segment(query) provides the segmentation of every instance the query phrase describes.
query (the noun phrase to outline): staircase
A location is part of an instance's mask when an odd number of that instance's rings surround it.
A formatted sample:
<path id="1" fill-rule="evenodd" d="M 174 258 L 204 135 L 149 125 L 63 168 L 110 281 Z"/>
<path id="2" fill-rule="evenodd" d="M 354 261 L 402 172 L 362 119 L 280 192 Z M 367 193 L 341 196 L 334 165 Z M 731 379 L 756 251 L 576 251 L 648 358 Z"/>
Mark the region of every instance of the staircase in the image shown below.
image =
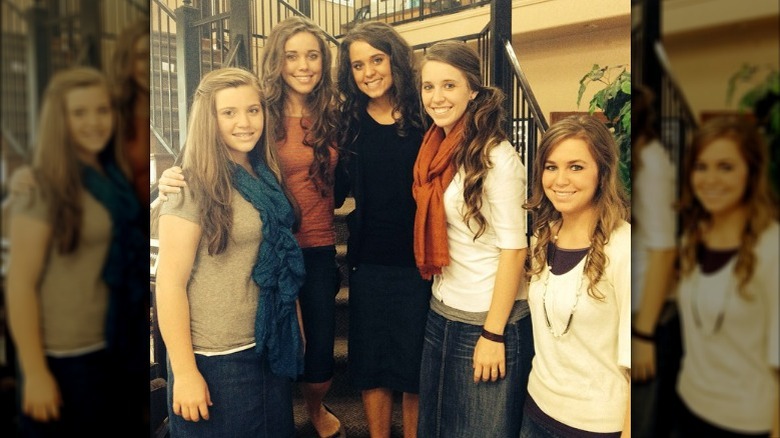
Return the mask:
<path id="1" fill-rule="evenodd" d="M 349 311 L 348 306 L 349 291 L 348 282 L 348 269 L 346 261 L 346 244 L 348 233 L 346 222 L 346 215 L 354 209 L 354 198 L 347 198 L 343 206 L 335 211 L 337 261 L 342 275 L 342 286 L 336 297 L 336 334 L 334 350 L 335 364 L 335 373 L 331 387 L 324 401 L 340 420 L 344 426 L 347 437 L 352 438 L 370 438 L 360 391 L 351 387 L 348 380 L 347 367 Z M 308 417 L 300 387 L 296 385 L 294 391 L 293 398 L 297 438 L 318 438 L 317 433 Z M 403 437 L 401 405 L 401 393 L 394 396 L 392 437 Z"/>
<path id="2" fill-rule="evenodd" d="M 349 385 L 348 370 L 349 290 L 346 257 L 347 226 L 345 216 L 354 209 L 354 199 L 348 198 L 343 207 L 335 211 L 337 261 L 341 269 L 342 286 L 336 297 L 335 372 L 331 387 L 324 401 L 340 420 L 349 438 L 370 438 L 360 392 Z M 164 73 L 160 67 L 154 72 L 161 77 L 153 81 L 152 106 L 158 106 L 152 114 L 152 125 L 161 136 L 160 143 L 168 146 L 167 153 L 160 147 L 156 156 L 158 173 L 170 165 L 166 160 L 172 160 L 178 151 L 178 75 L 184 73 L 186 66 L 176 65 L 176 52 L 184 50 L 175 39 L 176 15 L 164 0 L 152 0 L 163 20 L 156 22 L 160 32 L 152 34 L 152 49 L 153 65 L 165 65 L 169 67 Z M 531 153 L 535 148 L 536 140 L 546 130 L 546 123 L 523 77 L 518 78 L 519 66 L 513 66 L 514 77 L 507 95 L 514 97 L 510 127 L 513 143 L 521 152 L 526 163 L 532 161 Z M 275 23 L 290 15 L 300 14 L 296 7 L 309 0 L 279 0 L 275 6 L 270 1 L 262 4 L 273 6 L 268 13 L 257 15 L 263 18 L 252 25 L 252 35 L 246 39 L 252 41 L 253 52 L 252 59 L 259 59 L 261 48 L 265 44 L 264 37 Z M 165 437 L 165 389 L 166 379 L 164 367 L 153 365 L 151 372 L 152 436 Z M 216 29 L 210 28 L 205 39 L 201 39 L 200 47 L 194 46 L 194 52 L 200 51 L 201 61 L 206 58 L 213 62 L 196 66 L 202 73 L 221 63 L 223 46 L 214 47 L 213 35 L 224 36 L 227 31 L 220 23 L 228 18 L 229 10 L 216 14 L 210 10 L 200 10 L 204 17 L 220 17 Z M 319 437 L 309 419 L 300 386 L 295 384 L 293 396 L 296 437 Z M 493 3 L 487 0 L 434 1 L 441 10 L 430 10 L 431 6 L 421 5 L 413 9 L 419 10 L 420 17 L 405 17 L 411 20 L 420 19 L 422 15 L 434 16 Z M 333 9 L 328 12 L 317 7 L 312 12 L 313 19 L 324 24 L 323 28 L 332 35 L 337 33 L 333 28 L 343 31 L 348 19 L 340 20 L 344 14 Z M 463 36 L 461 40 L 474 43 L 478 46 L 485 65 L 489 65 L 490 39 L 489 27 L 478 34 Z M 398 392 L 394 396 L 391 437 L 403 437 L 401 402 L 402 395 Z M 164 354 L 159 354 L 152 362 L 164 365 Z M 152 336 L 157 332 L 153 315 L 152 324 Z M 422 52 L 431 42 L 421 46 L 414 49 Z M 176 7 L 188 1 L 174 0 Z M 487 80 L 490 76 L 486 70 L 482 73 Z M 198 2 L 202 7 L 213 4 Z M 206 19 L 196 20 L 202 26 Z"/>

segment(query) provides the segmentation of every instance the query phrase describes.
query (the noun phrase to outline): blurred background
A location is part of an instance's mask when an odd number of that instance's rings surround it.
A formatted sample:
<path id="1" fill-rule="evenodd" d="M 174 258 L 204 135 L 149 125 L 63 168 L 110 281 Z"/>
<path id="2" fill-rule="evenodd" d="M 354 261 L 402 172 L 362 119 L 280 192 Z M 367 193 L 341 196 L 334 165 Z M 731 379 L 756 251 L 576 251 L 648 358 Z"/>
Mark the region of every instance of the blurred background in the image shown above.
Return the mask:
<path id="1" fill-rule="evenodd" d="M 117 58 L 119 47 L 129 45 L 121 39 L 132 34 L 130 27 L 140 25 L 148 29 L 150 3 L 145 0 L 1 0 L 0 5 L 1 28 L 0 41 L 0 192 L 2 199 L 2 286 L 5 299 L 5 284 L 8 262 L 8 196 L 10 176 L 21 166 L 31 164 L 37 131 L 39 113 L 42 95 L 52 75 L 61 70 L 78 66 L 89 66 L 99 69 L 112 79 L 122 75 L 128 66 Z M 16 358 L 14 345 L 9 338 L 4 298 L 0 303 L 0 400 L 0 436 L 14 436 L 17 419 L 15 362 Z M 97 434 L 98 419 L 94 425 L 85 425 L 85 436 Z M 113 89 L 114 94 L 121 94 L 121 90 Z M 149 52 L 142 50 L 145 59 Z M 142 142 L 148 144 L 148 138 Z"/>
<path id="2" fill-rule="evenodd" d="M 684 163 L 693 157 L 692 141 L 701 128 L 730 116 L 748 121 L 768 147 L 765 165 L 773 198 L 764 200 L 763 211 L 773 211 L 773 227 L 777 228 L 778 158 L 780 131 L 780 29 L 779 4 L 775 0 L 742 2 L 719 0 L 632 0 L 632 84 L 634 88 L 632 119 L 634 168 L 632 250 L 634 334 L 632 344 L 632 433 L 639 437 L 683 436 L 679 426 L 690 418 L 678 394 L 681 363 L 686 353 L 685 334 L 697 331 L 690 314 L 685 322 L 680 317 L 691 305 L 683 305 L 677 290 L 681 283 L 680 263 L 681 237 L 691 238 L 691 229 L 708 229 L 707 220 L 693 223 L 691 203 L 701 205 L 694 187 L 694 201 L 682 199 L 683 186 L 692 180 L 693 172 L 686 173 Z M 722 348 L 723 339 L 731 339 L 738 345 L 745 337 L 719 333 L 703 338 L 699 347 L 711 352 L 702 366 L 688 364 L 688 375 L 711 376 L 726 367 L 732 372 L 727 381 L 737 381 L 756 371 L 736 365 L 753 360 L 763 379 L 764 390 L 774 395 L 774 406 L 733 390 L 726 396 L 711 396 L 710 406 L 718 406 L 719 412 L 696 405 L 697 414 L 735 434 L 734 415 L 754 430 L 767 430 L 768 425 L 755 426 L 741 412 L 767 412 L 778 417 L 777 354 L 777 300 L 778 269 L 756 272 L 755 281 L 767 287 L 755 289 L 760 303 L 766 306 L 753 314 L 753 318 L 737 319 L 732 310 L 743 297 L 733 298 L 721 313 L 723 327 L 755 334 L 765 341 L 758 346 Z M 758 259 L 777 266 L 777 237 L 769 233 L 770 242 L 751 243 L 747 249 Z M 704 306 L 720 309 L 720 296 L 698 291 Z M 747 241 L 750 232 L 748 227 L 731 231 L 741 241 Z M 719 190 L 739 183 L 725 177 L 717 182 Z M 711 383 L 711 394 L 718 394 L 722 383 Z M 752 199 L 757 191 L 747 188 L 744 201 Z M 715 432 L 697 429 L 708 436 Z"/>
<path id="3" fill-rule="evenodd" d="M 338 41 L 357 21 L 380 20 L 393 24 L 419 54 L 436 41 L 453 37 L 475 46 L 483 58 L 484 76 L 509 96 L 507 130 L 526 161 L 530 162 L 538 139 L 550 123 L 572 113 L 593 111 L 611 125 L 621 140 L 624 183 L 631 184 L 631 117 L 623 109 L 631 96 L 624 91 L 640 84 L 653 91 L 654 127 L 675 171 L 674 194 L 679 195 L 681 162 L 697 126 L 717 116 L 738 115 L 756 121 L 770 146 L 772 184 L 777 187 L 778 133 L 780 129 L 779 26 L 777 0 L 595 0 L 587 2 L 573 0 L 181 0 L 0 0 L 1 31 L 0 38 L 0 193 L 5 211 L 9 175 L 31 160 L 41 94 L 53 73 L 69 66 L 90 65 L 110 74 L 118 65 L 112 64 L 122 31 L 140 19 L 149 22 L 149 162 L 149 202 L 154 202 L 158 175 L 175 162 L 181 148 L 189 96 L 203 74 L 222 66 L 241 66 L 254 70 L 272 25 L 293 14 L 308 15 L 332 37 L 330 48 L 335 52 Z M 15 420 L 14 348 L 7 335 L 4 305 L 0 302 L 0 434 L 8 437 Z M 346 415 L 349 436 L 366 436 L 359 395 L 346 386 L 346 338 L 336 340 L 339 369 L 332 395 L 332 407 Z M 164 349 L 151 314 L 150 339 L 151 433 L 165 436 L 164 389 Z M 340 308 L 338 327 L 345 330 L 348 318 L 348 286 L 345 282 L 337 298 Z M 295 416 L 302 436 L 311 436 L 313 428 L 305 422 L 298 397 Z M 2 276 L 4 285 L 8 246 L 6 220 L 2 220 Z M 150 291 L 154 293 L 155 241 L 150 240 Z M 680 349 L 679 328 L 668 340 L 671 350 Z M 676 321 L 672 305 L 659 321 Z M 342 262 L 346 227 L 339 224 Z M 353 205 L 349 200 L 337 216 L 343 219 Z M 400 418 L 395 418 L 394 434 L 400 431 Z M 667 371 L 673 377 L 677 371 L 672 365 Z"/>

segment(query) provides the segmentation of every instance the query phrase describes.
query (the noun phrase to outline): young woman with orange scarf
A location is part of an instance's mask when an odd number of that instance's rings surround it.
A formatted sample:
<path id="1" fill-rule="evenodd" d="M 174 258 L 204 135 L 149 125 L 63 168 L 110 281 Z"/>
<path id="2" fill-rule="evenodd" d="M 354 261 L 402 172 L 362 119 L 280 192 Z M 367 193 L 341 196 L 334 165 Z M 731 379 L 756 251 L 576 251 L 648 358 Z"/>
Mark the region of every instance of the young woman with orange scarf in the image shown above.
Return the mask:
<path id="1" fill-rule="evenodd" d="M 421 98 L 424 108 L 435 124 L 426 133 L 415 165 L 413 191 L 417 206 L 415 222 L 415 258 L 422 277 L 433 278 L 432 298 L 426 329 L 420 380 L 420 416 L 418 435 L 425 437 L 482 436 L 488 431 L 494 437 L 518 437 L 520 417 L 533 348 L 524 277 L 524 263 L 526 255 L 525 215 L 522 207 L 525 197 L 525 167 L 501 128 L 503 95 L 497 88 L 481 86 L 479 57 L 471 48 L 459 42 L 446 41 L 432 45 L 424 56 L 421 74 Z"/>

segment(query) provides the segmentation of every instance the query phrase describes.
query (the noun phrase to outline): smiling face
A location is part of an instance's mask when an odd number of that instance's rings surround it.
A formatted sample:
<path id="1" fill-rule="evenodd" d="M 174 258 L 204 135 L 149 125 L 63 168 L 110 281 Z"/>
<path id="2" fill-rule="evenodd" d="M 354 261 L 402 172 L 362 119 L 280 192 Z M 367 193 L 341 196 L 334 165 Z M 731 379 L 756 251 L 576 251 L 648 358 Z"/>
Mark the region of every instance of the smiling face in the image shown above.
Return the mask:
<path id="1" fill-rule="evenodd" d="M 447 135 L 452 128 L 461 118 L 465 112 L 469 101 L 475 97 L 477 93 L 471 89 L 466 77 L 462 71 L 451 65 L 437 61 L 426 61 L 421 72 L 422 81 L 421 94 L 421 99 L 426 111 L 436 125 L 442 128 Z"/>
<path id="2" fill-rule="evenodd" d="M 215 93 L 215 103 L 219 133 L 226 146 L 233 160 L 238 163 L 246 162 L 248 152 L 252 150 L 261 137 L 264 125 L 264 119 L 259 94 L 252 86 L 243 85 L 237 87 L 225 88 Z"/>
<path id="3" fill-rule="evenodd" d="M 109 141 L 113 132 L 114 122 L 114 116 L 108 91 L 103 85 L 94 85 L 85 87 L 76 88 L 66 93 L 64 98 L 67 124 L 69 134 L 79 156 L 95 156 L 103 150 Z"/>
<path id="4" fill-rule="evenodd" d="M 599 183 L 598 165 L 590 150 L 590 146 L 583 140 L 576 138 L 568 138 L 553 146 L 549 155 L 545 161 L 542 176 L 542 184 L 546 196 L 552 203 L 555 209 L 560 212 L 563 217 L 579 215 L 594 208 L 593 199 Z"/>
<path id="5" fill-rule="evenodd" d="M 690 176 L 694 194 L 705 210 L 714 216 L 726 214 L 742 208 L 748 179 L 748 166 L 735 141 L 729 138 L 718 138 L 702 148 L 697 158 Z"/>
<path id="6" fill-rule="evenodd" d="M 322 54 L 318 38 L 311 33 L 303 31 L 292 35 L 286 42 L 284 46 L 284 66 L 282 70 L 282 78 L 289 88 L 288 92 L 302 97 L 311 93 L 320 81 L 322 76 Z"/>
<path id="7" fill-rule="evenodd" d="M 352 74 L 358 89 L 368 96 L 371 100 L 386 96 L 393 85 L 393 79 L 390 58 L 388 54 L 374 47 L 363 41 L 356 41 L 349 45 L 349 55 Z"/>

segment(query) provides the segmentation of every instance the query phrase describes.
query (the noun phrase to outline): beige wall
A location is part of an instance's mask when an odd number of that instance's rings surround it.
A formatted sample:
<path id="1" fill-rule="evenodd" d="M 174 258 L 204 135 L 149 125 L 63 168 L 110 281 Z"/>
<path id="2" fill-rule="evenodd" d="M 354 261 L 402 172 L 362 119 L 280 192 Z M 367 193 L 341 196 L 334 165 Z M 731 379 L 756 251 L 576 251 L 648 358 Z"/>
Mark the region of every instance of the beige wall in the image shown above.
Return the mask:
<path id="1" fill-rule="evenodd" d="M 736 100 L 726 103 L 726 90 L 728 79 L 745 63 L 767 66 L 778 70 L 778 53 L 780 53 L 777 6 L 776 1 L 774 15 L 754 18 L 739 22 L 727 22 L 708 27 L 700 27 L 695 30 L 664 33 L 663 42 L 671 68 L 690 104 L 694 113 L 698 117 L 704 111 L 732 110 L 736 108 Z M 746 90 L 747 86 L 738 87 L 736 97 Z M 768 69 L 764 71 L 757 79 L 763 79 Z"/>
<path id="2" fill-rule="evenodd" d="M 662 0 L 662 23 L 663 33 L 671 35 L 676 33 L 707 29 L 733 23 L 743 23 L 771 16 L 777 16 L 779 6 L 777 0 L 749 0 L 745 1 L 727 0 Z"/>
<path id="3" fill-rule="evenodd" d="M 549 119 L 550 112 L 565 111 L 587 111 L 587 104 L 593 94 L 600 89 L 596 84 L 592 84 L 583 96 L 583 104 L 578 108 L 576 104 L 579 81 L 591 68 L 594 63 L 601 65 L 626 65 L 630 69 L 630 0 L 625 0 L 514 0 L 513 5 L 513 45 L 522 68 L 528 79 L 545 116 Z M 484 7 L 457 14 L 405 25 L 398 26 L 398 30 L 412 45 L 480 32 L 490 20 L 490 8 Z"/>
<path id="4" fill-rule="evenodd" d="M 546 117 L 550 120 L 550 112 L 567 111 L 587 111 L 589 102 L 593 95 L 604 87 L 599 83 L 590 84 L 583 95 L 581 105 L 577 106 L 577 94 L 580 86 L 579 81 L 596 63 L 603 67 L 624 65 L 630 73 L 630 17 L 627 15 L 622 18 L 603 22 L 599 27 L 569 26 L 567 30 L 557 35 L 549 35 L 546 31 L 538 35 L 516 35 L 513 39 L 513 45 L 522 68 Z M 612 72 L 612 78 L 619 74 L 620 70 Z"/>

